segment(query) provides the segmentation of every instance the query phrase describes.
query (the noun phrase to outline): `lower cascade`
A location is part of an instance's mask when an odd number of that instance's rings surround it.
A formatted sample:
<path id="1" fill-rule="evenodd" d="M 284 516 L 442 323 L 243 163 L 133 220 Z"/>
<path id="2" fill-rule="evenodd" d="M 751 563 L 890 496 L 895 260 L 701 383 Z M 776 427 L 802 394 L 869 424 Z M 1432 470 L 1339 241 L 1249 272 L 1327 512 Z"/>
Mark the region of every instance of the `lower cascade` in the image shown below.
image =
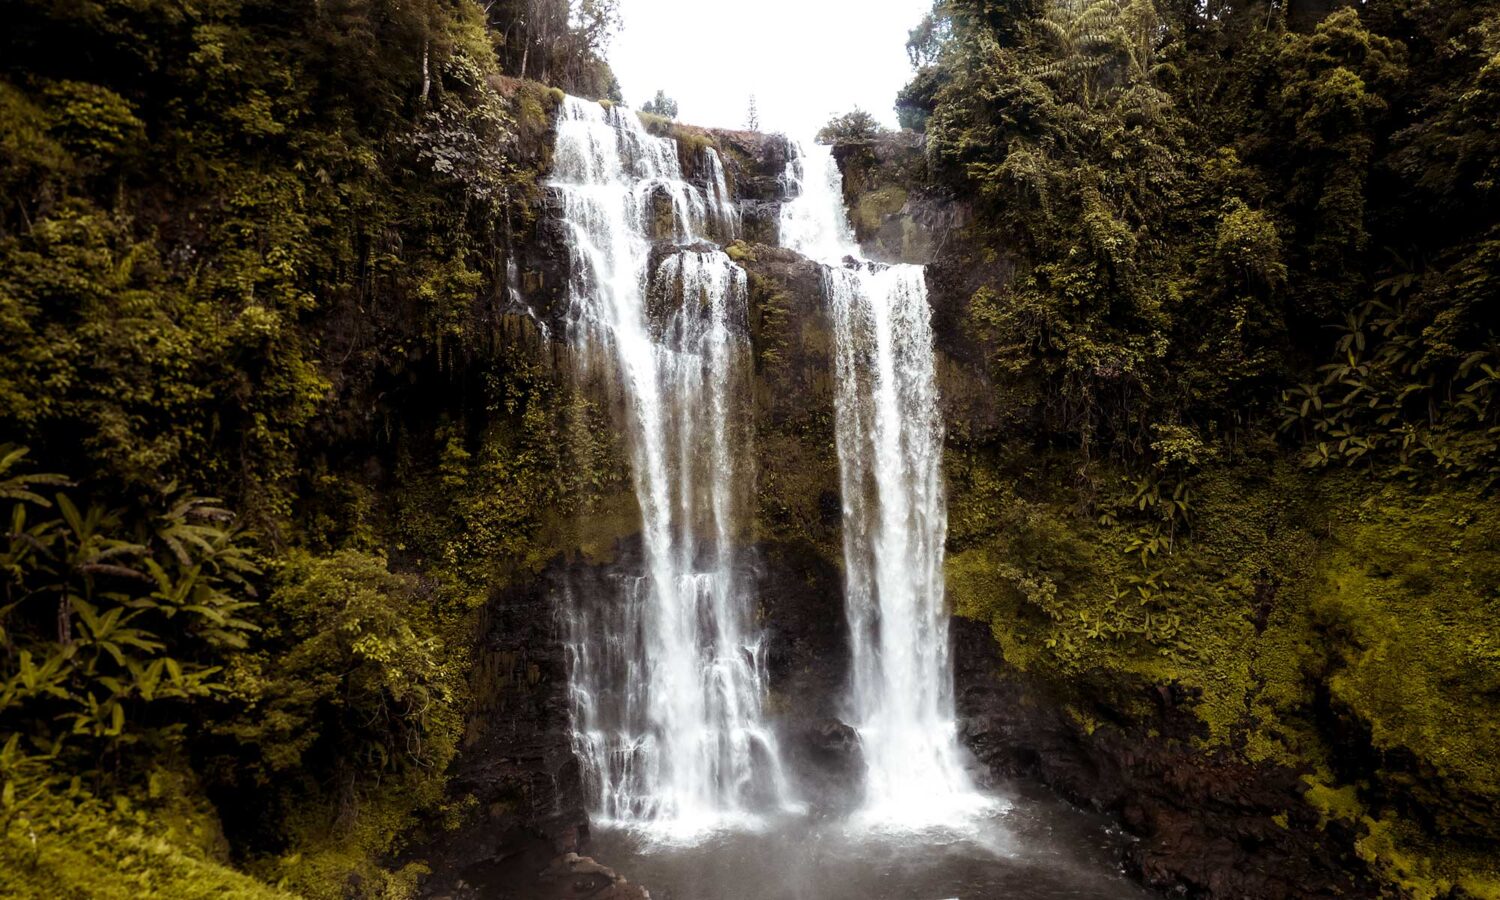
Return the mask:
<path id="1" fill-rule="evenodd" d="M 957 742 L 942 568 L 947 522 L 941 467 L 943 428 L 938 405 L 932 327 L 923 267 L 877 264 L 862 260 L 844 213 L 840 174 L 828 146 L 796 152 L 787 173 L 797 197 L 783 209 L 782 244 L 824 263 L 824 289 L 835 334 L 836 434 L 841 480 L 846 605 L 852 658 L 849 714 L 860 735 L 866 772 L 863 818 L 877 824 L 920 827 L 944 824 L 993 802 L 976 792 L 963 768 Z"/>
<path id="2" fill-rule="evenodd" d="M 585 369 L 600 366 L 622 393 L 633 478 L 643 526 L 640 571 L 615 573 L 613 597 L 570 592 L 565 601 L 574 745 L 594 814 L 602 820 L 647 825 L 675 838 L 701 834 L 755 813 L 792 804 L 775 738 L 763 720 L 764 662 L 760 641 L 748 623 L 749 599 L 734 545 L 746 483 L 744 416 L 736 411 L 744 392 L 734 389 L 748 362 L 746 273 L 720 250 L 703 248 L 706 233 L 732 234 L 737 225 L 714 150 L 706 148 L 709 183 L 702 187 L 685 180 L 676 142 L 647 134 L 634 113 L 568 97 L 559 119 L 552 189 L 560 199 L 572 251 L 567 341 Z M 653 266 L 653 238 L 672 244 Z M 660 234 L 663 208 L 670 208 L 671 235 Z"/>

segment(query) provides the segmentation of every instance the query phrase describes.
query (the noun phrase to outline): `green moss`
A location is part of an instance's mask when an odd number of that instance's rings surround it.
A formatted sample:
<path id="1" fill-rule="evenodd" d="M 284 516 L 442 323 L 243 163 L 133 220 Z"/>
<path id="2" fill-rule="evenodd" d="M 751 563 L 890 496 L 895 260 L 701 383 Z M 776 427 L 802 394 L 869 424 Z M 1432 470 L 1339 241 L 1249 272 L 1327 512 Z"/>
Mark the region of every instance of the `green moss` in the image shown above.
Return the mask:
<path id="1" fill-rule="evenodd" d="M 1500 865 L 1492 852 L 1438 844 L 1409 821 L 1389 814 L 1378 818 L 1366 817 L 1362 820 L 1364 832 L 1355 845 L 1357 854 L 1388 884 L 1399 890 L 1401 895 L 1416 900 L 1443 900 L 1455 897 L 1465 900 L 1495 900 L 1500 897 Z"/>
<path id="2" fill-rule="evenodd" d="M 905 207 L 909 195 L 905 189 L 896 185 L 887 185 L 861 194 L 854 209 L 855 224 L 860 234 L 872 234 L 880 230 L 887 217 L 896 215 Z"/>
<path id="3" fill-rule="evenodd" d="M 621 431 L 601 403 L 585 398 L 587 385 L 567 385 L 562 374 L 539 366 L 523 366 L 496 384 L 496 402 L 512 410 L 510 415 L 493 420 L 478 437 L 464 434 L 453 423 L 443 425 L 432 437 L 413 440 L 401 464 L 400 522 L 404 548 L 435 565 L 438 575 L 479 603 L 492 592 L 516 580 L 533 576 L 565 551 L 578 546 L 590 558 L 607 558 L 615 539 L 638 529 Z"/>
<path id="4" fill-rule="evenodd" d="M 437 805 L 442 796 L 442 787 L 413 794 L 393 785 L 392 791 L 361 796 L 352 807 L 341 803 L 307 810 L 306 814 L 289 822 L 290 853 L 252 861 L 247 869 L 310 900 L 342 900 L 350 895 L 350 885 L 359 885 L 358 896 L 404 900 L 415 896 L 419 879 L 429 871 L 423 863 L 415 862 L 396 868 L 385 864 L 401 847 L 400 838 L 411 825 L 417 812 Z"/>
<path id="5" fill-rule="evenodd" d="M 675 134 L 679 147 L 680 159 L 697 161 L 709 148 L 717 147 L 714 139 L 707 133 L 699 129 L 683 126 L 676 126 Z"/>
<path id="6" fill-rule="evenodd" d="M 1107 489 L 1095 504 L 1107 514 L 1083 514 L 1068 487 L 1074 472 L 1034 461 L 1013 463 L 950 451 L 951 527 L 948 586 L 957 614 L 988 623 L 1009 664 L 1053 683 L 1083 723 L 1093 723 L 1095 705 L 1149 728 L 1159 713 L 1145 698 L 1154 686 L 1175 685 L 1198 721 L 1201 749 L 1310 773 L 1305 801 L 1323 818 L 1355 826 L 1372 867 L 1415 896 L 1439 896 L 1465 879 L 1482 887 L 1494 874 L 1483 853 L 1457 852 L 1469 841 L 1492 846 L 1500 820 L 1500 676 L 1495 649 L 1500 638 L 1500 507 L 1478 490 L 1450 487 L 1432 493 L 1351 473 L 1316 478 L 1275 457 L 1238 459 L 1192 477 L 1191 529 L 1165 549 L 1143 555 L 1139 543 L 1161 526 Z M 1373 763 L 1333 750 L 1324 703 L 1352 731 L 1367 733 Z M 1421 808 L 1426 826 L 1401 816 L 1400 808 Z"/>
<path id="7" fill-rule="evenodd" d="M 178 900 L 182 898 L 213 897 L 228 900 L 291 900 L 295 896 L 231 869 L 222 853 L 205 849 L 201 840 L 183 839 L 183 831 L 216 832 L 216 825 L 198 821 L 189 826 L 180 812 L 166 816 L 171 822 L 164 827 L 157 804 L 133 804 L 122 797 L 109 805 L 84 795 L 71 796 L 53 787 L 29 798 L 19 811 L 0 820 L 5 826 L 0 842 L 0 898 L 19 900 L 53 900 L 60 897 L 85 897 L 94 900 Z"/>
<path id="8" fill-rule="evenodd" d="M 665 116 L 637 110 L 637 116 L 649 134 L 660 137 L 672 136 L 673 121 Z"/>
<path id="9" fill-rule="evenodd" d="M 1319 813 L 1321 827 L 1335 821 L 1350 824 L 1360 821 L 1365 813 L 1365 808 L 1359 800 L 1356 788 L 1352 785 L 1336 788 L 1313 776 L 1307 776 L 1303 779 L 1309 786 L 1304 795 L 1305 802 Z"/>
<path id="10" fill-rule="evenodd" d="M 1459 490 L 1423 495 L 1390 485 L 1343 510 L 1317 578 L 1312 608 L 1322 628 L 1338 638 L 1338 667 L 1326 681 L 1333 703 L 1368 730 L 1372 746 L 1382 753 L 1414 758 L 1389 775 L 1390 786 L 1405 791 L 1429 810 L 1443 831 L 1488 836 L 1500 831 L 1500 664 L 1500 509 L 1478 492 Z"/>
<path id="11" fill-rule="evenodd" d="M 736 240 L 725 248 L 726 253 L 731 259 L 737 263 L 750 262 L 756 262 L 757 258 L 752 247 L 742 240 Z"/>
<path id="12" fill-rule="evenodd" d="M 547 90 L 541 86 L 529 83 L 516 93 L 516 117 L 518 125 L 533 133 L 544 132 L 549 125 L 554 108 Z"/>

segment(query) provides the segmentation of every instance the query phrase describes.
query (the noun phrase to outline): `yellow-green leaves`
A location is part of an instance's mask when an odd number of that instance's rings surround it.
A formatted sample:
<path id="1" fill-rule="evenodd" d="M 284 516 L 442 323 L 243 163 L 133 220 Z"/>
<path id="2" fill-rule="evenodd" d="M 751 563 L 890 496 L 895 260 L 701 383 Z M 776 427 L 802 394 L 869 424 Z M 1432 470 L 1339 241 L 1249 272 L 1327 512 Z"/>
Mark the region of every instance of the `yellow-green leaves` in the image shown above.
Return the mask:
<path id="1" fill-rule="evenodd" d="M 154 726 L 135 720 L 153 703 L 207 696 L 222 688 L 214 681 L 219 655 L 244 647 L 257 626 L 242 616 L 251 607 L 249 577 L 258 573 L 240 536 L 229 523 L 230 514 L 203 499 L 171 493 L 161 499 L 165 510 L 142 521 L 93 503 L 81 506 L 68 492 L 58 492 L 49 503 L 34 490 L 42 483 L 62 484 L 60 477 L 15 473 L 26 452 L 0 447 L 0 508 L 12 527 L 0 545 L 0 634 L 8 653 L 0 665 L 0 723 L 36 738 L 66 734 L 107 744 L 128 744 L 142 739 Z"/>

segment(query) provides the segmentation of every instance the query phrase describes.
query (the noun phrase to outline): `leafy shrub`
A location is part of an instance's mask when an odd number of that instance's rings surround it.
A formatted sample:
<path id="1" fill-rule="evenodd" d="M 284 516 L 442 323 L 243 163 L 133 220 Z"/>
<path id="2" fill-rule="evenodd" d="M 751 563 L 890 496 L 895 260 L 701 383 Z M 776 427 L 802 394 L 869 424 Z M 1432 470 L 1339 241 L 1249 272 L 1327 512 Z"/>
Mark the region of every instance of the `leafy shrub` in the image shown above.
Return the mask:
<path id="1" fill-rule="evenodd" d="M 874 116 L 858 107 L 848 113 L 834 116 L 818 133 L 816 137 L 817 142 L 823 144 L 837 144 L 869 141 L 884 130 Z"/>
<path id="2" fill-rule="evenodd" d="M 98 754 L 179 735 L 186 703 L 225 691 L 219 676 L 224 658 L 244 648 L 257 626 L 243 617 L 253 604 L 249 578 L 258 574 L 243 535 L 231 527 L 232 516 L 208 500 L 168 490 L 148 512 L 138 517 L 92 505 L 81 507 L 64 491 L 45 498 L 40 491 L 67 484 L 60 476 L 15 473 L 28 451 L 5 444 L 0 447 L 0 503 L 7 527 L 0 564 L 4 576 L 0 623 L 0 733 L 24 734 L 34 747 L 56 757 L 69 745 Z"/>
<path id="3" fill-rule="evenodd" d="M 314 747 L 338 747 L 337 765 L 353 773 L 398 772 L 414 768 L 439 772 L 452 756 L 457 715 L 454 707 L 463 673 L 435 633 L 435 603 L 431 589 L 414 577 L 393 574 L 382 556 L 349 550 L 322 557 L 295 550 L 280 564 L 266 606 L 275 623 L 267 638 L 280 649 L 244 657 L 229 680 L 250 713 L 224 726 L 225 733 L 258 748 L 265 767 L 261 779 L 314 766 L 327 755 L 308 756 Z"/>

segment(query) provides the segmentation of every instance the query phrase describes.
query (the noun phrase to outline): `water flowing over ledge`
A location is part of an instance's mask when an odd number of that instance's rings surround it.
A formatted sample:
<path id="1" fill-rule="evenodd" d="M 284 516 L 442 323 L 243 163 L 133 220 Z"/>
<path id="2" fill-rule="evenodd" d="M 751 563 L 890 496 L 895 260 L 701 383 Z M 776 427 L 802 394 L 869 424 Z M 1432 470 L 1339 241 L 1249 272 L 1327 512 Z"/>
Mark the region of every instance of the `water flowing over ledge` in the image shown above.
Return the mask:
<path id="1" fill-rule="evenodd" d="M 943 429 L 938 403 L 932 332 L 924 269 L 909 265 L 882 266 L 862 259 L 845 215 L 839 171 L 828 147 L 813 146 L 794 155 L 787 176 L 796 198 L 783 209 L 782 244 L 825 263 L 824 292 L 835 328 L 836 434 L 841 480 L 846 603 L 852 661 L 849 714 L 860 736 L 865 766 L 865 798 L 856 820 L 875 828 L 910 830 L 957 826 L 980 813 L 1000 811 L 1001 801 L 976 791 L 965 771 L 957 739 L 942 566 L 947 518 L 941 471 Z"/>
<path id="2" fill-rule="evenodd" d="M 689 841 L 718 829 L 751 826 L 758 812 L 795 807 L 774 734 L 764 722 L 765 677 L 762 644 L 747 622 L 748 599 L 734 538 L 743 504 L 746 443 L 736 384 L 747 361 L 745 272 L 723 253 L 702 245 L 710 231 L 731 236 L 739 225 L 716 153 L 706 148 L 707 189 L 685 180 L 676 142 L 648 135 L 633 113 L 569 97 L 559 119 L 552 190 L 561 198 L 571 254 L 567 340 L 587 366 L 602 366 L 623 392 L 634 484 L 642 519 L 642 571 L 617 575 L 614 596 L 565 595 L 563 606 L 567 633 L 574 743 L 595 818 L 648 829 L 666 840 Z M 674 245 L 650 272 L 654 240 Z"/>
<path id="3" fill-rule="evenodd" d="M 581 371 L 599 376 L 619 393 L 642 529 L 639 565 L 612 573 L 610 591 L 562 591 L 573 742 L 594 821 L 638 831 L 661 843 L 691 845 L 724 830 L 754 831 L 801 810 L 764 708 L 767 687 L 764 642 L 751 624 L 748 561 L 742 549 L 749 479 L 747 274 L 711 241 L 735 237 L 741 225 L 722 164 L 712 147 L 687 178 L 676 141 L 652 136 L 628 110 L 568 98 L 559 116 L 551 189 L 559 200 L 570 253 L 566 340 Z M 946 512 L 940 463 L 943 442 L 925 276 L 920 266 L 882 266 L 861 260 L 843 210 L 839 172 L 826 147 L 791 155 L 781 222 L 782 244 L 823 263 L 823 290 L 834 332 L 835 426 L 840 473 L 851 678 L 845 716 L 859 732 L 864 800 L 848 826 L 879 831 L 963 830 L 982 814 L 1002 812 L 1004 803 L 973 788 L 957 741 L 942 570 Z"/>

